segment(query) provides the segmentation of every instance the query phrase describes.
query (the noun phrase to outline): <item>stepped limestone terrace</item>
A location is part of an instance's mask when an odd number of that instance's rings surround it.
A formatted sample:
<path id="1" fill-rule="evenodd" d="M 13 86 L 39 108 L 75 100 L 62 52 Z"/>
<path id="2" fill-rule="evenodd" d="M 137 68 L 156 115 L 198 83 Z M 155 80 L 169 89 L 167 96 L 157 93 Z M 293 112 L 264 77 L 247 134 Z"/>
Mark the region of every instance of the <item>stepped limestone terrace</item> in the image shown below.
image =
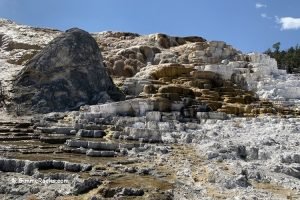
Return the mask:
<path id="1" fill-rule="evenodd" d="M 64 31 L 20 25 L 2 18 L 0 24 L 1 112 L 0 131 L 0 199 L 196 199 L 300 199 L 300 147 L 299 143 L 300 125 L 300 78 L 277 68 L 277 62 L 266 55 L 256 53 L 244 54 L 222 41 L 209 41 L 199 36 L 175 37 L 163 34 L 141 35 L 133 33 L 113 32 L 88 33 L 77 28 Z M 25 184 L 21 180 L 32 180 Z"/>

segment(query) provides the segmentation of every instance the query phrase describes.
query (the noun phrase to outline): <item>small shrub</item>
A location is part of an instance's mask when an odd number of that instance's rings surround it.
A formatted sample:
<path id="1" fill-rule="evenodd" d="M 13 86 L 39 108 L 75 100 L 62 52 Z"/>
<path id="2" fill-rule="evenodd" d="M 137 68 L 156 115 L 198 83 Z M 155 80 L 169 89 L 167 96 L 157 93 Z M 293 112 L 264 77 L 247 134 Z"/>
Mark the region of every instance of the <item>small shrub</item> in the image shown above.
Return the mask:
<path id="1" fill-rule="evenodd" d="M 125 76 L 127 77 L 131 77 L 135 75 L 136 71 L 133 66 L 126 65 L 124 68 Z"/>

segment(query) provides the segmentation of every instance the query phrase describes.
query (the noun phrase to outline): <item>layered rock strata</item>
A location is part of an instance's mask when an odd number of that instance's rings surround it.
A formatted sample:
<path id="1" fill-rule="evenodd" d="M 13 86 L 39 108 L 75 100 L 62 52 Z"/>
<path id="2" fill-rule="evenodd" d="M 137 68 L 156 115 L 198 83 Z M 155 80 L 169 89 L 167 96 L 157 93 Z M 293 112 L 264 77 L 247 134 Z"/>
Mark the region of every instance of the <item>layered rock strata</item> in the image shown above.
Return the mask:
<path id="1" fill-rule="evenodd" d="M 43 91 L 51 85 L 58 102 L 51 99 L 39 100 L 34 109 L 48 111 L 59 108 L 71 109 L 84 104 L 77 111 L 52 113 L 27 117 L 23 122 L 20 117 L 11 118 L 1 115 L 0 130 L 0 199 L 56 199 L 65 198 L 94 199 L 245 199 L 299 199 L 299 143 L 297 139 L 299 131 L 299 112 L 293 107 L 286 107 L 282 104 L 297 105 L 298 92 L 298 79 L 278 69 L 274 60 L 262 54 L 243 54 L 224 42 L 208 41 L 200 37 L 172 37 L 164 34 L 140 35 L 131 33 L 105 32 L 91 34 L 98 44 L 85 32 L 72 29 L 54 41 L 63 41 L 84 35 L 82 42 L 68 44 L 67 48 L 57 47 L 59 54 L 52 50 L 53 42 L 47 46 L 50 40 L 59 35 L 60 31 L 48 29 L 36 29 L 26 26 L 19 25 L 7 20 L 0 20 L 0 66 L 2 71 L 0 75 L 5 93 L 5 104 L 10 104 L 18 87 L 33 87 L 33 91 Z M 89 71 L 99 68 L 101 72 L 107 70 L 116 84 L 126 94 L 126 100 L 115 102 L 105 102 L 114 100 L 110 92 L 102 93 L 98 89 L 112 84 L 108 74 L 99 79 L 92 76 Z M 76 83 L 81 83 L 81 76 L 74 79 L 68 70 L 78 70 L 86 75 L 91 83 L 91 92 L 99 104 L 86 105 L 95 101 L 88 101 L 86 84 L 81 84 L 79 90 Z M 74 94 L 73 99 L 64 99 L 65 95 L 56 84 L 57 78 L 67 81 L 69 86 L 66 91 L 77 89 L 80 93 Z M 48 77 L 38 69 L 48 70 L 47 66 L 51 72 Z M 77 46 L 83 47 L 84 54 L 77 53 Z M 48 55 L 44 52 L 50 49 L 54 56 Z M 279 89 L 270 91 L 277 82 Z M 43 81 L 50 81 L 48 86 L 44 88 Z M 25 185 L 19 180 L 32 180 Z M 19 73 L 17 82 L 12 76 Z M 24 105 L 14 107 L 20 111 Z M 16 83 L 15 92 L 12 88 L 12 83 Z M 61 57 L 68 54 L 66 49 L 70 50 L 71 55 Z M 40 83 L 31 85 L 30 80 Z M 26 80 L 26 72 L 31 78 Z M 74 84 L 68 80 L 78 80 Z M 101 49 L 102 59 L 97 44 Z M 38 90 L 33 85 L 41 86 Z M 57 76 L 56 69 L 61 76 Z"/>

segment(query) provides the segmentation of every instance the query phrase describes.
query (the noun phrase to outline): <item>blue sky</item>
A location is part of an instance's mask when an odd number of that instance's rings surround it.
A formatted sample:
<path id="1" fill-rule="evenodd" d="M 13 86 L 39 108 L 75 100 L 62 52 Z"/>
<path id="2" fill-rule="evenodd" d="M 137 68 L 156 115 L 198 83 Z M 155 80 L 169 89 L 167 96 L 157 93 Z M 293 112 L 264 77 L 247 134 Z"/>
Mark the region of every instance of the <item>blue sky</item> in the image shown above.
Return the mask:
<path id="1" fill-rule="evenodd" d="M 10 19 L 19 23 L 35 26 L 51 27 L 63 30 L 73 27 L 79 27 L 91 32 L 96 32 L 108 30 L 119 31 L 136 32 L 142 34 L 147 34 L 159 32 L 179 36 L 198 35 L 210 40 L 222 40 L 245 52 L 255 51 L 260 52 L 265 50 L 277 42 L 281 42 L 283 49 L 300 43 L 300 0 L 46 0 L 0 0 L 0 17 Z"/>

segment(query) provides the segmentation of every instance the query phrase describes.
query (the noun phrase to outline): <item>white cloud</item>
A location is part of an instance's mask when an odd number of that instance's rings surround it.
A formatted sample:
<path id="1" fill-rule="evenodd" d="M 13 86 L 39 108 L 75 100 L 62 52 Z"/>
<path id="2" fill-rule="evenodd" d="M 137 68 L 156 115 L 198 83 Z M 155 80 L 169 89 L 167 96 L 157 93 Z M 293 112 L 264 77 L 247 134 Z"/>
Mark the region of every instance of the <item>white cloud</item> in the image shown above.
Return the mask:
<path id="1" fill-rule="evenodd" d="M 261 15 L 260 15 L 262 18 L 271 20 L 273 18 L 269 16 L 265 13 L 261 13 Z"/>
<path id="2" fill-rule="evenodd" d="M 300 18 L 286 17 L 278 18 L 280 17 L 275 16 L 276 20 L 277 23 L 281 25 L 281 30 L 296 30 L 300 29 Z"/>
<path id="3" fill-rule="evenodd" d="M 256 3 L 255 6 L 257 9 L 267 7 L 267 5 L 265 4 L 260 3 Z"/>

